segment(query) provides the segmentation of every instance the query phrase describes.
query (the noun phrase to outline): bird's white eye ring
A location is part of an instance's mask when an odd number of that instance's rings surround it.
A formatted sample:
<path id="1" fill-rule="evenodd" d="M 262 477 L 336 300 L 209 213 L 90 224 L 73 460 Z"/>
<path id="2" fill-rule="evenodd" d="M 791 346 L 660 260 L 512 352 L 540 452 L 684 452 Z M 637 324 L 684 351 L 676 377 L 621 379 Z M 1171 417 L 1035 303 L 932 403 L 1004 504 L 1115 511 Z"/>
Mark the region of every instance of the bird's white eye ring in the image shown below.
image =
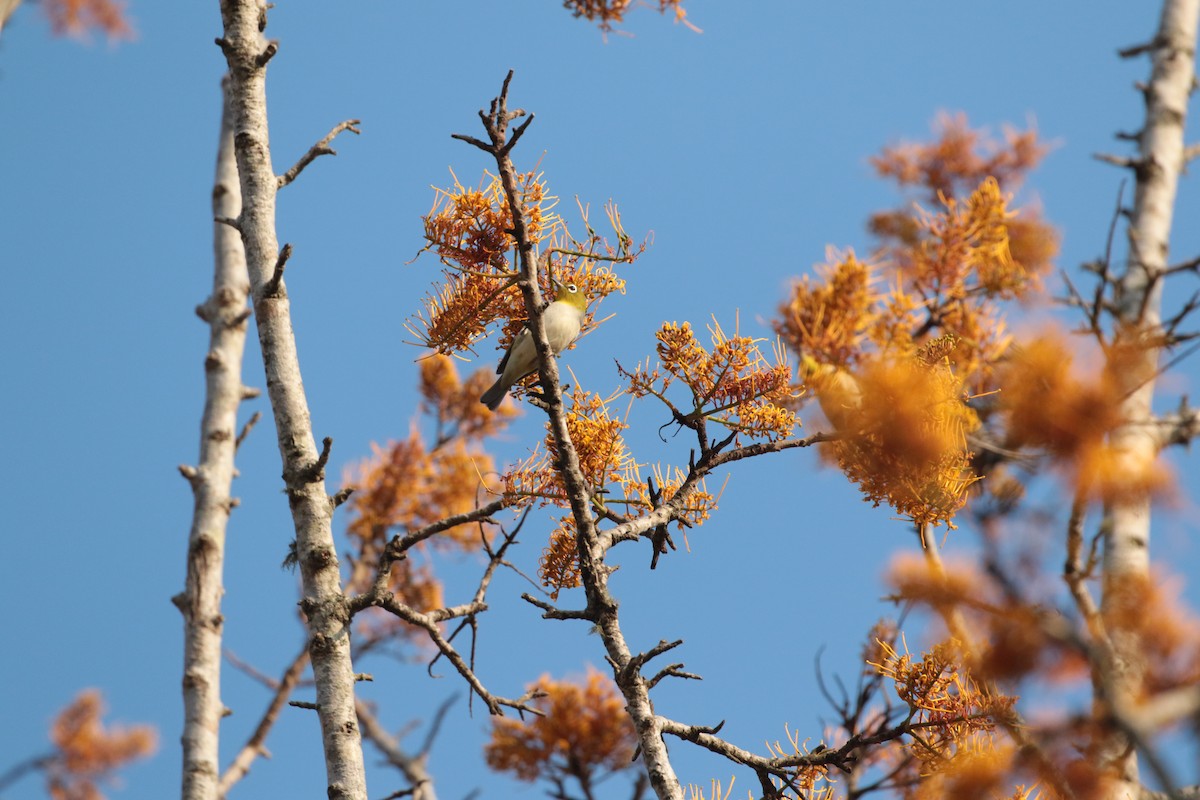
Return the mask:
<path id="1" fill-rule="evenodd" d="M 578 289 L 576 285 L 574 283 L 565 285 L 569 293 L 577 293 Z"/>

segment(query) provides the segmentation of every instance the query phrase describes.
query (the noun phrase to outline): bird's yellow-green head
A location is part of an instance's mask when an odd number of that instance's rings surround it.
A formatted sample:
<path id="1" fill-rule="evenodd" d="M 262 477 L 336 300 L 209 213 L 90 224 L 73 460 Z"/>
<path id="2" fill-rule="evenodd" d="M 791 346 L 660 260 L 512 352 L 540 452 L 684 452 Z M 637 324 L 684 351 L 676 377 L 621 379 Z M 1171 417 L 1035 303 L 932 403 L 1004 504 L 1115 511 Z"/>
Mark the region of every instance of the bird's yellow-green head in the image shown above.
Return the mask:
<path id="1" fill-rule="evenodd" d="M 587 307 L 587 298 L 583 291 L 574 283 L 559 284 L 556 280 L 553 284 L 556 290 L 555 302 L 565 302 L 575 307 L 581 312 L 585 312 Z"/>

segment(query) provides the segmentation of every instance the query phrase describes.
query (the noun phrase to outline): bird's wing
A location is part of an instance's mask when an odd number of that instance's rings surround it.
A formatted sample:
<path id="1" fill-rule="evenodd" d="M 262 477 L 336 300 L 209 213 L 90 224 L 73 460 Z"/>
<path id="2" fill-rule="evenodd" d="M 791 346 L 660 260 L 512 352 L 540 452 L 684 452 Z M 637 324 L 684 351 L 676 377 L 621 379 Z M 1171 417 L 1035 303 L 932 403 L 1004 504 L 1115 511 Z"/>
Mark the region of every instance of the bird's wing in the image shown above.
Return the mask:
<path id="1" fill-rule="evenodd" d="M 519 343 L 529 336 L 529 332 L 528 328 L 523 328 L 514 338 L 512 343 L 500 361 L 495 372 L 499 375 L 503 374 L 505 368 L 512 354 L 517 347 Z"/>

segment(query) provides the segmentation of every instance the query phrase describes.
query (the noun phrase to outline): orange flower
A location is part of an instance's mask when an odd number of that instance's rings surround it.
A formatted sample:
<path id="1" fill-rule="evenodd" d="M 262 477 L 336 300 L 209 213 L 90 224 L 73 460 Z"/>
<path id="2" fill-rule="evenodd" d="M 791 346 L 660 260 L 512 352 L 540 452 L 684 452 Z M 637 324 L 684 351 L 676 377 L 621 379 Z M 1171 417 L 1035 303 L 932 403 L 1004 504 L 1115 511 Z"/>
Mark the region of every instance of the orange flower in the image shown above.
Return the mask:
<path id="1" fill-rule="evenodd" d="M 804 275 L 792 288 L 790 299 L 780 306 L 778 319 L 774 324 L 775 332 L 798 352 L 834 366 L 847 366 L 855 362 L 862 352 L 863 344 L 878 315 L 875 305 L 879 297 L 871 287 L 877 280 L 872 267 L 858 260 L 851 249 L 843 258 L 830 251 L 830 262 L 818 269 L 819 283 Z"/>
<path id="2" fill-rule="evenodd" d="M 539 573 L 543 586 L 549 588 L 551 599 L 556 600 L 561 590 L 578 587 L 581 579 L 578 558 L 575 529 L 573 518 L 568 516 L 561 518 L 558 526 L 551 534 L 548 546 L 544 549 L 539 562 Z"/>
<path id="3" fill-rule="evenodd" d="M 692 395 L 684 414 L 697 413 L 738 433 L 773 441 L 788 437 L 800 421 L 787 405 L 795 398 L 785 354 L 779 346 L 774 347 L 770 360 L 763 354 L 761 345 L 765 340 L 738 335 L 728 336 L 716 322 L 710 327 L 711 351 L 700 344 L 690 324 L 667 322 L 656 333 L 660 365 L 651 369 L 648 361 L 631 373 L 622 371 L 629 382 L 629 393 L 635 397 L 654 395 L 667 402 L 666 391 L 676 379 L 689 387 Z"/>
<path id="4" fill-rule="evenodd" d="M 1168 468 L 1153 452 L 1131 449 L 1111 440 L 1110 435 L 1122 424 L 1123 389 L 1114 376 L 1130 368 L 1125 365 L 1133 354 L 1110 348 L 1108 364 L 1095 375 L 1088 375 L 1075 367 L 1072 352 L 1063 337 L 1052 333 L 1036 336 L 1015 351 L 1012 360 L 1000 375 L 1000 409 L 1007 421 L 1009 438 L 1013 445 L 1045 448 L 1071 478 L 1076 491 L 1084 496 L 1109 501 L 1124 501 L 1165 493 L 1173 483 Z"/>
<path id="5" fill-rule="evenodd" d="M 598 395 L 575 387 L 568 397 L 567 428 L 576 451 L 582 472 L 590 485 L 596 488 L 601 488 L 614 481 L 618 481 L 632 458 L 620 433 L 629 427 L 624 421 L 612 417 L 607 406 L 607 402 Z M 553 463 L 559 459 L 557 444 L 552 436 L 547 434 L 546 447 Z"/>
<path id="6" fill-rule="evenodd" d="M 363 546 L 381 547 L 392 529 L 417 529 L 447 517 L 469 511 L 476 506 L 479 492 L 487 487 L 481 477 L 493 470 L 491 457 L 482 452 L 469 450 L 461 439 L 431 452 L 427 450 L 419 434 L 413 431 L 407 439 L 390 443 L 386 448 L 372 444 L 374 456 L 358 465 L 356 479 L 350 482 L 359 487 L 349 500 L 352 516 L 347 532 Z M 449 529 L 438 536 L 436 542 L 453 542 L 454 546 L 472 549 L 480 544 L 477 525 L 465 525 Z"/>
<path id="7" fill-rule="evenodd" d="M 982 584 L 984 578 L 968 563 L 949 564 L 942 572 L 931 569 L 927 560 L 922 556 L 910 553 L 901 553 L 894 559 L 888 570 L 887 581 L 894 589 L 896 598 L 925 604 L 933 607 L 952 606 L 963 602 L 974 596 L 974 590 Z"/>
<path id="8" fill-rule="evenodd" d="M 717 508 L 717 498 L 707 491 L 705 482 L 701 482 L 700 487 L 692 491 L 684 502 L 683 510 L 677 523 L 680 530 L 703 524 Z M 686 479 L 686 474 L 679 468 L 664 467 L 656 463 L 651 472 L 659 497 L 659 502 L 664 503 L 674 498 Z M 623 485 L 630 505 L 650 511 L 654 507 L 647 483 L 640 478 L 640 473 L 635 470 L 624 478 Z"/>
<path id="9" fill-rule="evenodd" d="M 633 463 L 620 432 L 629 426 L 623 421 L 612 417 L 608 408 L 608 400 L 576 387 L 564 398 L 567 405 L 567 427 L 584 476 L 595 490 L 601 489 L 613 482 L 621 482 Z M 504 493 L 516 503 L 525 498 L 538 497 L 545 503 L 567 506 L 566 495 L 560 474 L 551 466 L 558 461 L 558 448 L 548 424 L 542 452 L 535 451 L 524 461 L 516 465 L 503 476 Z"/>
<path id="10" fill-rule="evenodd" d="M 576 18 L 581 17 L 590 21 L 599 23 L 599 28 L 606 33 L 611 31 L 624 20 L 625 14 L 636 4 L 631 0 L 564 0 L 564 7 L 571 11 Z M 659 12 L 665 14 L 668 9 L 672 11 L 676 23 L 682 23 L 693 30 L 700 31 L 686 19 L 686 12 L 683 6 L 683 0 L 657 0 Z"/>
<path id="11" fill-rule="evenodd" d="M 951 197 L 964 193 L 963 188 L 973 187 L 988 176 L 995 176 L 1003 185 L 1013 188 L 1038 164 L 1048 149 L 1039 142 L 1035 131 L 1020 132 L 1005 128 L 1003 142 L 997 141 L 982 130 L 970 128 L 965 114 L 939 114 L 933 126 L 938 139 L 931 143 L 904 143 L 884 148 L 882 154 L 870 160 L 880 176 L 894 179 L 900 186 L 912 186 L 924 190 L 929 199 L 935 199 L 939 194 Z"/>
<path id="12" fill-rule="evenodd" d="M 1073 373 L 1073 353 L 1061 336 L 1047 332 L 1032 338 L 1014 351 L 1011 361 L 1000 375 L 1001 405 L 1007 417 L 1009 434 L 1014 444 L 1042 447 L 1061 458 L 1070 458 L 1099 443 L 1120 421 L 1117 388 L 1105 380 L 1085 380 Z"/>
<path id="13" fill-rule="evenodd" d="M 510 233 L 514 219 L 499 177 L 485 172 L 479 189 L 466 189 L 455 177 L 452 189 L 435 189 L 434 205 L 424 219 L 427 249 L 436 253 L 448 268 L 443 271 L 443 279 L 424 297 L 424 308 L 404 325 L 415 338 L 415 343 L 446 355 L 470 349 L 498 323 L 501 329 L 497 349 L 506 349 L 528 320 L 524 298 L 516 283 L 520 265 L 511 261 L 517 243 Z M 530 241 L 550 269 L 548 275 L 539 270 L 542 294 L 554 296 L 551 279 L 576 284 L 590 302 L 616 292 L 624 292 L 625 283 L 606 262 L 632 262 L 646 247 L 636 248 L 621 226 L 620 214 L 613 203 L 604 207 L 618 243 L 612 246 L 589 225 L 587 208 L 580 205 L 580 214 L 589 234 L 582 242 L 572 237 L 563 218 L 552 210 L 558 201 L 549 195 L 542 174 L 533 171 L 517 175 L 518 197 Z M 584 317 L 583 333 L 596 326 L 593 312 Z"/>
<path id="14" fill-rule="evenodd" d="M 1111 581 L 1108 589 L 1110 601 L 1106 610 L 1105 623 L 1109 628 L 1137 634 L 1146 669 L 1144 688 L 1147 698 L 1158 692 L 1194 685 L 1200 681 L 1200 621 L 1181 599 L 1183 580 L 1156 570 L 1150 577 L 1130 573 Z"/>
<path id="15" fill-rule="evenodd" d="M 879 643 L 885 660 L 872 664 L 880 674 L 892 680 L 897 697 L 909 706 L 913 722 L 929 725 L 922 728 L 920 740 L 913 743 L 909 751 L 920 765 L 922 774 L 927 775 L 941 771 L 963 754 L 995 752 L 991 734 L 997 721 L 1011 719 L 1016 697 L 982 692 L 975 680 L 958 662 L 959 645 L 950 640 L 934 646 L 917 660 L 907 653 L 901 654 L 887 643 Z"/>
<path id="16" fill-rule="evenodd" d="M 423 398 L 422 411 L 432 417 L 439 430 L 438 438 L 454 436 L 469 440 L 479 440 L 494 435 L 504 428 L 511 420 L 520 415 L 520 411 L 510 405 L 503 405 L 494 412 L 487 411 L 478 399 L 491 384 L 494 378 L 488 370 L 480 369 L 471 374 L 464 384 L 453 361 L 447 356 L 434 354 L 420 362 L 420 392 Z"/>
<path id="17" fill-rule="evenodd" d="M 435 355 L 421 361 L 420 384 L 423 412 L 434 422 L 435 440 L 429 447 L 414 427 L 407 438 L 384 446 L 372 445 L 373 457 L 360 463 L 347 481 L 357 487 L 349 505 L 353 517 L 348 526 L 349 535 L 361 542 L 381 546 L 389 528 L 414 529 L 475 508 L 480 492 L 496 488 L 486 478 L 494 469 L 492 458 L 481 449 L 482 440 L 499 432 L 518 412 L 503 408 L 495 413 L 485 413 L 477 398 L 492 380 L 484 369 L 476 372 L 463 382 L 451 358 Z M 455 541 L 455 545 L 470 548 L 478 545 L 478 528 L 471 525 L 449 529 L 438 539 Z"/>
<path id="18" fill-rule="evenodd" d="M 886 259 L 879 265 L 864 265 L 851 253 L 820 269 L 817 282 L 807 276 L 793 287 L 790 299 L 782 305 L 774 329 L 799 356 L 837 368 L 852 368 L 875 353 L 899 358 L 939 336 L 952 336 L 955 346 L 944 354 L 964 384 L 978 391 L 991 390 L 993 368 L 1010 343 L 996 303 L 1001 300 L 1027 297 L 1040 286 L 1040 275 L 1047 270 L 1054 247 L 1034 236 L 1034 224 L 1026 220 L 1015 228 L 1023 232 L 1020 251 L 1037 262 L 1023 262 L 1016 257 L 1011 233 L 1017 223 L 997 180 L 986 175 L 963 202 L 945 194 L 936 196 L 942 211 L 890 216 L 886 234 L 897 241 L 882 251 Z M 889 273 L 889 288 L 883 292 L 875 286 L 884 272 Z"/>
<path id="19" fill-rule="evenodd" d="M 1154 454 L 1127 450 L 1108 444 L 1097 443 L 1078 449 L 1073 462 L 1075 483 L 1081 493 L 1108 503 L 1127 503 L 1167 493 L 1174 483 L 1169 467 Z"/>
<path id="20" fill-rule="evenodd" d="M 115 770 L 134 760 L 150 755 L 157 747 L 156 734 L 153 727 L 146 725 L 106 730 L 101 720 L 105 710 L 100 691 L 92 689 L 80 693 L 54 720 L 50 734 L 57 751 L 46 769 L 49 793 L 54 800 L 103 800 L 97 782 L 110 778 Z"/>
<path id="21" fill-rule="evenodd" d="M 124 3 L 113 0 L 42 0 L 42 8 L 50 20 L 54 33 L 61 34 L 81 35 L 94 28 L 101 31 L 111 39 L 126 38 L 133 38 L 134 34 L 125 13 Z"/>
<path id="22" fill-rule="evenodd" d="M 452 189 L 436 189 L 433 207 L 424 218 L 426 240 L 439 256 L 464 268 L 480 271 L 510 269 L 507 259 L 516 244 L 509 231 L 513 228 L 512 214 L 499 176 L 485 172 L 478 189 L 464 188 L 455 177 Z M 540 239 L 544 223 L 556 224 L 558 217 L 548 212 L 557 203 L 555 198 L 548 197 L 542 176 L 534 171 L 517 175 L 518 190 L 530 237 L 535 240 Z"/>
<path id="23" fill-rule="evenodd" d="M 491 741 L 486 746 L 486 761 L 493 770 L 513 773 L 522 780 L 531 782 L 540 778 L 555 781 L 573 778 L 589 785 L 611 773 L 640 768 L 632 759 L 636 738 L 622 699 L 609 679 L 589 667 L 586 681 L 556 681 L 544 674 L 530 689 L 540 690 L 544 695 L 535 703 L 545 714 L 522 720 L 494 717 Z"/>
<path id="24" fill-rule="evenodd" d="M 967 435 L 979 425 L 975 412 L 964 402 L 962 385 L 944 362 L 927 364 L 919 358 L 892 361 L 874 360 L 867 362 L 858 376 L 820 364 L 809 368 L 811 382 L 827 415 L 845 437 L 827 445 L 840 467 L 875 505 L 885 502 L 919 524 L 949 523 L 966 501 L 968 488 L 978 479 L 971 471 Z M 936 347 L 920 355 L 927 358 L 936 353 Z"/>

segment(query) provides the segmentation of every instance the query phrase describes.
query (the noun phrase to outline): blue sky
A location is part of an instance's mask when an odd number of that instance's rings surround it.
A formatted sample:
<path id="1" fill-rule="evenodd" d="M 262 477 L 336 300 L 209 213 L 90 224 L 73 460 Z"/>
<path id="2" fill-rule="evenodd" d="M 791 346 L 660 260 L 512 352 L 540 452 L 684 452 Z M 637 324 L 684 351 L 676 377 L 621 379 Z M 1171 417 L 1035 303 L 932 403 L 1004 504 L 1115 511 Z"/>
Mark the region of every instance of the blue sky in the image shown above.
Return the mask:
<path id="1" fill-rule="evenodd" d="M 615 317 L 566 358 L 588 387 L 606 394 L 619 385 L 611 359 L 630 365 L 653 351 L 652 333 L 664 320 L 719 321 L 759 335 L 791 279 L 823 261 L 827 244 L 867 251 L 866 216 L 899 200 L 871 171 L 866 158 L 887 143 L 926 136 L 938 111 L 965 111 L 975 125 L 1034 124 L 1055 147 L 1025 191 L 1063 232 L 1063 269 L 1100 255 L 1121 174 L 1090 155 L 1120 149 L 1112 133 L 1138 126 L 1147 61 L 1119 61 L 1115 49 L 1149 38 L 1158 20 L 1149 3 L 914 3 L 688 2 L 700 35 L 645 10 L 633 13 L 625 35 L 604 36 L 551 2 L 364 2 L 279 4 L 267 33 L 282 43 L 267 80 L 275 171 L 281 172 L 339 120 L 361 118 L 363 136 L 339 138 L 337 159 L 321 159 L 279 197 L 279 238 L 296 247 L 286 275 L 316 436 L 335 438 L 331 477 L 369 453 L 370 443 L 406 436 L 416 407 L 414 357 L 403 327 L 435 273 L 432 259 L 406 264 L 422 245 L 420 219 L 450 172 L 473 184 L 489 163 L 450 133 L 479 134 L 477 114 L 514 68 L 513 102 L 538 114 L 516 153 L 520 166 L 540 165 L 568 213 L 576 196 L 596 208 L 615 198 L 630 233 L 654 244 L 627 273 L 629 292 L 603 304 Z M 0 661 L 0 767 L 43 750 L 47 721 L 84 686 L 102 687 L 117 720 L 154 722 L 162 735 L 159 756 L 129 770 L 117 798 L 163 797 L 178 790 L 182 620 L 168 599 L 182 589 L 191 495 L 175 466 L 196 460 L 207 330 L 191 313 L 211 288 L 210 198 L 223 66 L 218 3 L 132 3 L 137 40 L 113 45 L 56 39 L 28 1 L 0 38 L 0 251 L 8 298 L 0 322 L 6 387 L 0 405 L 7 427 L 0 476 L 8 498 L 0 563 L 10 656 Z M 819 646 L 826 669 L 851 678 L 862 635 L 886 607 L 879 575 L 893 553 L 913 545 L 903 526 L 806 453 L 761 460 L 733 471 L 716 516 L 651 574 L 644 550 L 621 552 L 615 583 L 633 647 L 683 637 L 679 657 L 706 680 L 656 689 L 658 710 L 699 725 L 728 719 L 724 734 L 752 750 L 796 730 L 821 736 L 813 664 Z M 242 447 L 227 557 L 226 643 L 241 658 L 276 675 L 301 646 L 295 574 L 278 569 L 291 534 L 273 431 L 264 423 Z M 511 573 L 495 581 L 479 644 L 480 675 L 496 692 L 513 697 L 540 674 L 578 674 L 601 661 L 601 644 L 580 625 L 544 622 L 517 597 L 526 587 Z M 431 764 L 442 798 L 521 796 L 528 788 L 485 771 L 480 750 L 489 722 L 460 701 L 439 738 Z M 315 718 L 292 708 L 267 743 L 275 758 L 257 763 L 239 791 L 246 796 L 313 796 L 324 783 Z M 428 716 L 447 695 L 465 692 L 455 675 L 431 681 L 421 665 L 378 659 L 361 665 L 377 679 L 363 688 L 392 730 Z M 1176 503 L 1156 517 L 1154 553 L 1184 575 L 1200 570 L 1193 477 Z M 226 666 L 223 761 L 246 739 L 268 697 L 258 685 Z M 1182 184 L 1172 253 L 1177 261 L 1200 250 L 1200 191 L 1191 177 Z M 639 460 L 687 463 L 687 442 L 656 437 L 659 419 L 645 412 L 629 437 Z M 671 742 L 684 782 L 728 781 L 732 767 Z M 529 414 L 496 444 L 500 459 L 518 459 L 542 433 Z M 451 601 L 470 593 L 478 567 L 470 558 L 445 567 Z M 1197 387 L 1195 359 L 1163 383 L 1164 404 Z M 532 572 L 549 519 L 529 525 L 517 562 Z M 370 796 L 383 797 L 402 784 L 368 752 Z M 262 386 L 262 366 L 251 335 L 245 382 Z M 28 780 L 6 796 L 40 797 L 40 783 Z M 974 544 L 966 531 L 949 537 L 949 550 Z M 479 365 L 494 363 L 486 344 Z"/>

